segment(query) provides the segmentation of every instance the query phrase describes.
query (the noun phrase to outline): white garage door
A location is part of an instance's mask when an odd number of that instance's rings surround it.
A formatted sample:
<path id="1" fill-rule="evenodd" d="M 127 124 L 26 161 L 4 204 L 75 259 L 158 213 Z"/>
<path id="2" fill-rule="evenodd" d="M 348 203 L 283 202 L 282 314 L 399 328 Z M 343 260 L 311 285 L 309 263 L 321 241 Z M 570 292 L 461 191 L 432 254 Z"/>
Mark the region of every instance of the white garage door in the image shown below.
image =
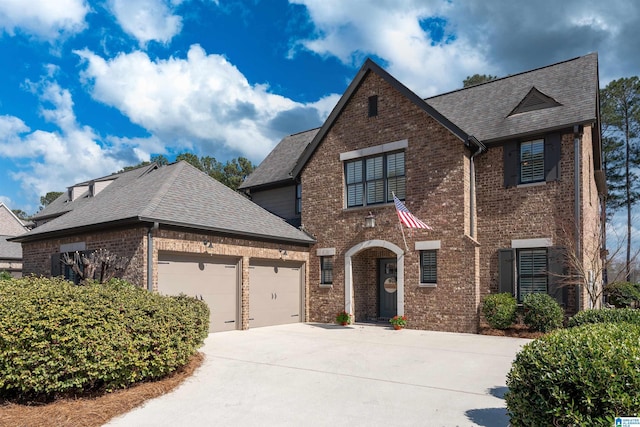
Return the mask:
<path id="1" fill-rule="evenodd" d="M 200 256 L 164 253 L 160 253 L 158 264 L 158 290 L 161 294 L 170 295 L 178 295 L 183 292 L 185 295 L 201 297 L 208 305 L 211 311 L 209 332 L 214 332 L 230 330 L 239 328 L 238 315 L 237 292 L 238 274 L 236 261 L 228 258 L 218 258 L 210 256 Z"/>
<path id="2" fill-rule="evenodd" d="M 250 277 L 249 287 L 250 291 L 249 306 L 249 324 L 250 328 L 265 326 L 293 323 L 302 321 L 301 308 L 301 286 L 303 275 L 303 269 L 300 264 L 296 264 L 281 262 L 271 262 L 251 261 L 250 268 Z"/>

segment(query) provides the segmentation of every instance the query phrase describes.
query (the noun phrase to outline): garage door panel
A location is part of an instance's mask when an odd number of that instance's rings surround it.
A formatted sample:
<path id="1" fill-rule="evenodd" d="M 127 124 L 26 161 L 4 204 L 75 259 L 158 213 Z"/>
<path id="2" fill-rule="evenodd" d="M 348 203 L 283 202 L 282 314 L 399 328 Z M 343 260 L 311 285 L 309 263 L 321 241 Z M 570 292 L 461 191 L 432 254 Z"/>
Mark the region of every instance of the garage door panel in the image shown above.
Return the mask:
<path id="1" fill-rule="evenodd" d="M 168 295 L 176 295 L 183 294 L 200 298 L 207 303 L 210 309 L 210 332 L 215 332 L 236 329 L 237 325 L 237 286 L 238 276 L 237 267 L 234 260 L 224 258 L 204 257 L 174 254 L 160 254 L 158 265 L 158 289 L 160 293 Z"/>
<path id="2" fill-rule="evenodd" d="M 250 289 L 249 312 L 250 327 L 256 327 L 292 323 L 302 321 L 301 314 L 301 283 L 302 268 L 296 264 L 280 262 L 254 262 L 250 267 Z"/>

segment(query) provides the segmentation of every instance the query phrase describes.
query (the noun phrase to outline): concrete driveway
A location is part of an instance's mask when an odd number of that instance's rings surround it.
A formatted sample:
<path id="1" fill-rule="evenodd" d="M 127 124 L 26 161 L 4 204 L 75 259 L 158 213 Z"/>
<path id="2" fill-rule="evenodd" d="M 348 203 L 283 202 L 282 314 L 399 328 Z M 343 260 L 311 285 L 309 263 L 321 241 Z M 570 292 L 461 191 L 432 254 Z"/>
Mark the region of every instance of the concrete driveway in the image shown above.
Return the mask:
<path id="1" fill-rule="evenodd" d="M 514 338 L 408 330 L 395 331 L 385 326 L 364 325 L 340 326 L 320 324 L 292 324 L 287 325 L 210 334 L 201 350 L 206 354 L 206 360 L 194 375 L 173 392 L 148 402 L 144 406 L 109 422 L 109 426 L 384 426 L 508 426 L 504 398 L 506 375 L 517 352 L 528 340 Z"/>

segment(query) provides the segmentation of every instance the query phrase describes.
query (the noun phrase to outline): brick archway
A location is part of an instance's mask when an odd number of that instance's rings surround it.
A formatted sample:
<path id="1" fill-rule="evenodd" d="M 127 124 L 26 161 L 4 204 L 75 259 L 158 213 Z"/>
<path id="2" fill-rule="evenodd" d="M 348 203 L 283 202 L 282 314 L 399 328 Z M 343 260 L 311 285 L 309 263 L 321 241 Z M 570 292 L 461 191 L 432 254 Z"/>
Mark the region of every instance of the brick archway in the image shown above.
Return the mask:
<path id="1" fill-rule="evenodd" d="M 348 250 L 345 254 L 345 311 L 351 314 L 355 318 L 355 302 L 353 280 L 353 274 L 352 257 L 363 250 L 379 247 L 385 248 L 396 254 L 397 264 L 397 315 L 404 315 L 404 252 L 401 248 L 390 242 L 376 239 L 362 242 L 357 244 Z"/>

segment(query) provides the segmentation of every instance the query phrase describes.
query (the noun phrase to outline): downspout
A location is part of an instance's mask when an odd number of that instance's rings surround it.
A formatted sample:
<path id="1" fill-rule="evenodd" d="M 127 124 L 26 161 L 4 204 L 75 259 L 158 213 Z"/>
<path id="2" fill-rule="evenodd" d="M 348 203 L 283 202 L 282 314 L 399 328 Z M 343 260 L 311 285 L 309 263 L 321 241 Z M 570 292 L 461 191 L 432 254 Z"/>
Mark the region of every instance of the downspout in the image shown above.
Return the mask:
<path id="1" fill-rule="evenodd" d="M 582 261 L 581 250 L 582 243 L 580 234 L 581 210 L 581 162 L 580 139 L 583 130 L 582 126 L 574 125 L 573 134 L 574 132 L 574 205 L 575 235 L 575 252 L 576 258 Z M 581 290 L 576 289 L 576 309 L 580 312 L 581 302 Z"/>
<path id="2" fill-rule="evenodd" d="M 476 239 L 475 231 L 476 227 L 475 220 L 475 200 L 476 188 L 475 169 L 474 158 L 487 150 L 486 146 L 479 141 L 474 137 L 470 135 L 469 140 L 477 147 L 476 151 L 471 154 L 470 159 L 470 227 L 470 236 L 475 239 Z"/>
<path id="3" fill-rule="evenodd" d="M 153 226 L 148 228 L 147 237 L 147 290 L 152 293 L 153 290 L 153 231 L 158 230 L 159 226 L 159 222 L 154 222 Z"/>

